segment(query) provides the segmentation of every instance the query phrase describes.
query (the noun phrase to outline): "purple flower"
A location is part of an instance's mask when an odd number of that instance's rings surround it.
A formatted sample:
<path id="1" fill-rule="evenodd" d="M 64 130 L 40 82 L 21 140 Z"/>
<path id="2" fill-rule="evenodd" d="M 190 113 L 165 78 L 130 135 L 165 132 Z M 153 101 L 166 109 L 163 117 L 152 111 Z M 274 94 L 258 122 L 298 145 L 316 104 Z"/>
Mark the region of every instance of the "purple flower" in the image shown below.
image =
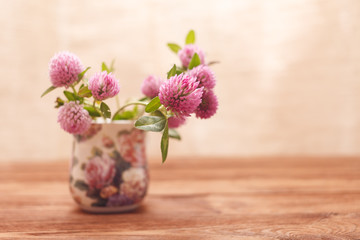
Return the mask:
<path id="1" fill-rule="evenodd" d="M 56 54 L 50 61 L 49 66 L 49 73 L 51 82 L 53 86 L 58 87 L 68 87 L 74 83 L 78 81 L 78 74 L 84 71 L 84 67 L 77 56 L 72 53 L 64 51 L 66 52 L 60 52 Z"/>
<path id="2" fill-rule="evenodd" d="M 96 74 L 90 78 L 88 87 L 91 91 L 95 99 L 100 101 L 113 97 L 119 93 L 120 88 L 118 80 L 116 79 L 112 73 L 108 73 L 105 71 Z"/>
<path id="3" fill-rule="evenodd" d="M 165 106 L 167 110 L 173 112 L 177 117 L 186 116 L 190 116 L 191 113 L 193 113 L 201 102 L 201 98 L 203 93 L 203 88 L 198 88 L 199 82 L 196 81 L 196 79 L 186 74 L 180 74 L 172 77 L 163 83 L 160 88 L 159 93 L 160 102 Z"/>
<path id="4" fill-rule="evenodd" d="M 203 64 L 205 63 L 205 59 L 203 51 L 197 46 L 193 44 L 187 44 L 189 45 L 185 45 L 180 51 L 179 49 L 178 55 L 182 63 L 183 67 L 187 68 L 194 54 L 197 53 L 199 56 L 201 64 Z"/>
<path id="5" fill-rule="evenodd" d="M 115 194 L 108 198 L 108 201 L 106 205 L 108 207 L 115 207 L 127 205 L 130 205 L 134 203 L 134 201 L 126 196 L 125 195 Z"/>
<path id="6" fill-rule="evenodd" d="M 62 129 L 72 134 L 79 134 L 83 133 L 89 129 L 91 125 L 92 120 L 89 114 L 81 105 L 76 102 L 70 102 L 64 104 L 64 105 L 60 107 L 58 115 L 58 122 L 59 122 Z"/>
<path id="7" fill-rule="evenodd" d="M 199 87 L 203 87 L 210 90 L 214 88 L 216 83 L 215 76 L 213 72 L 208 66 L 204 65 L 200 65 L 190 70 L 188 74 L 191 76 L 196 78 L 196 79 L 199 83 Z"/>
<path id="8" fill-rule="evenodd" d="M 211 117 L 216 113 L 218 106 L 218 101 L 216 96 L 213 91 L 209 90 L 208 91 L 204 91 L 202 98 L 202 102 L 200 104 L 197 108 L 195 112 L 196 113 L 196 117 L 203 119 L 206 119 Z"/>
<path id="9" fill-rule="evenodd" d="M 144 79 L 144 80 L 141 86 L 141 90 L 144 95 L 150 98 L 154 98 L 155 97 L 158 95 L 160 86 L 163 82 L 161 79 L 151 75 Z"/>
<path id="10" fill-rule="evenodd" d="M 177 117 L 173 116 L 173 117 L 168 118 L 168 124 L 169 128 L 177 128 L 182 125 L 186 122 L 186 118 L 184 117 Z"/>

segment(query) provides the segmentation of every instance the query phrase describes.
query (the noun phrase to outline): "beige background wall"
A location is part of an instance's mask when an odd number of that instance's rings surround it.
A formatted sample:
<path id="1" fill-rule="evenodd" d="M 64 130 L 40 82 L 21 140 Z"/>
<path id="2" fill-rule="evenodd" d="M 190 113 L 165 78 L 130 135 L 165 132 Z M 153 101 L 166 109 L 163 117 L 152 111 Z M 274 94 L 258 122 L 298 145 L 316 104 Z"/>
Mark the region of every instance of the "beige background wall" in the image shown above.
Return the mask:
<path id="1" fill-rule="evenodd" d="M 57 91 L 40 100 L 40 93 L 50 85 L 47 72 L 48 62 L 55 52 L 66 49 L 75 52 L 82 60 L 85 65 L 93 66 L 92 72 L 99 69 L 101 61 L 110 61 L 116 57 L 116 73 L 121 82 L 121 99 L 140 96 L 139 87 L 143 78 L 150 74 L 163 75 L 178 58 L 165 47 L 167 42 L 183 43 L 185 35 L 190 28 L 196 30 L 198 43 L 206 52 L 207 60 L 220 60 L 221 64 L 214 66 L 218 81 L 216 89 L 221 104 L 217 116 L 207 121 L 192 119 L 181 130 L 183 142 L 171 142 L 170 156 L 238 156 L 298 154 L 307 155 L 360 155 L 360 0 L 319 1 L 234 1 L 227 0 L 217 1 L 202 0 L 160 1 L 143 0 L 139 1 L 82 1 L 0 0 L 0 18 L 0 107 L 1 111 L 0 126 L 0 161 L 27 160 L 51 160 L 69 158 L 72 137 L 61 130 L 56 122 L 57 111 L 52 108 Z M 159 156 L 159 136 L 152 133 L 149 137 L 149 155 L 154 158 Z"/>

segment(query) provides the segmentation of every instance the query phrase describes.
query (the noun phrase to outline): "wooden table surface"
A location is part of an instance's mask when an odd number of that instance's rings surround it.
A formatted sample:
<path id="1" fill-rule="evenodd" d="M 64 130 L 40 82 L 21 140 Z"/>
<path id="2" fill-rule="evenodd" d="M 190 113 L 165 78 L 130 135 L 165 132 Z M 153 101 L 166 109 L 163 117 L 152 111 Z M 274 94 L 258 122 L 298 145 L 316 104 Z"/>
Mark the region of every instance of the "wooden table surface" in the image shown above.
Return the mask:
<path id="1" fill-rule="evenodd" d="M 0 239 L 164 239 L 244 239 L 248 240 L 261 239 L 309 239 L 313 240 L 320 239 L 360 239 L 360 157 L 345 157 L 313 158 L 305 157 L 265 158 L 220 159 L 169 159 L 164 165 L 153 161 L 150 166 L 151 179 L 149 192 L 142 206 L 134 212 L 121 214 L 90 214 L 81 211 L 73 201 L 69 193 L 67 181 L 68 162 L 64 161 L 52 163 L 0 163 Z"/>

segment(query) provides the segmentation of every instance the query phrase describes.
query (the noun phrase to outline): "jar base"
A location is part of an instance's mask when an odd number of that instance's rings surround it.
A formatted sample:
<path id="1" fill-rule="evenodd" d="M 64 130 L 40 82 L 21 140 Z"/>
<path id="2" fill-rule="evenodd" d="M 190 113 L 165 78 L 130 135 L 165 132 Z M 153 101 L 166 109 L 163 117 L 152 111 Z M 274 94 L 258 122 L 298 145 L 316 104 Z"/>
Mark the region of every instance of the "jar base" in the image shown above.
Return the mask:
<path id="1" fill-rule="evenodd" d="M 91 213 L 115 213 L 128 212 L 133 210 L 139 207 L 141 205 L 139 204 L 132 204 L 134 205 L 130 205 L 118 207 L 99 207 L 83 206 L 79 206 L 83 211 Z"/>

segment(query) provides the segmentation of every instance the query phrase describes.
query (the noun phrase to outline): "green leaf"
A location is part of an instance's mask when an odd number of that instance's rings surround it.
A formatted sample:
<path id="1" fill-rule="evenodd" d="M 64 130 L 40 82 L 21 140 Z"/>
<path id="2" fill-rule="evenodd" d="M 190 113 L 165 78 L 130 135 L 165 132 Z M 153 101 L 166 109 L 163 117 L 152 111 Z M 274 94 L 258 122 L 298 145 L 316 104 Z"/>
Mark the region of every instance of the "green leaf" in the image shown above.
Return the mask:
<path id="1" fill-rule="evenodd" d="M 83 87 L 79 89 L 78 95 L 81 97 L 91 97 L 92 95 L 91 90 L 88 89 L 88 86 L 83 86 Z"/>
<path id="2" fill-rule="evenodd" d="M 51 86 L 46 90 L 45 90 L 43 94 L 40 96 L 43 97 L 44 96 L 55 89 L 57 88 L 55 86 Z"/>
<path id="3" fill-rule="evenodd" d="M 135 119 L 138 113 L 138 107 L 137 105 L 132 109 L 134 110 L 123 111 L 119 113 L 118 113 L 114 116 L 112 120 L 124 120 Z"/>
<path id="4" fill-rule="evenodd" d="M 56 103 L 55 108 L 58 108 L 62 106 L 63 104 L 64 106 L 64 101 L 60 98 L 58 96 L 55 102 Z"/>
<path id="5" fill-rule="evenodd" d="M 133 111 L 123 111 L 125 112 L 118 113 L 114 116 L 112 120 L 127 120 L 132 119 L 136 116 L 135 115 Z"/>
<path id="6" fill-rule="evenodd" d="M 163 164 L 166 160 L 168 152 L 169 141 L 169 137 L 168 132 L 169 131 L 167 121 L 166 123 L 161 140 L 161 148 L 162 158 L 162 162 Z"/>
<path id="7" fill-rule="evenodd" d="M 168 79 L 173 76 L 176 75 L 176 65 L 174 64 L 173 66 L 167 74 L 167 79 Z"/>
<path id="8" fill-rule="evenodd" d="M 84 109 L 88 111 L 89 115 L 92 117 L 99 117 L 101 116 L 99 112 L 92 106 L 84 106 Z"/>
<path id="9" fill-rule="evenodd" d="M 82 80 L 82 79 L 87 71 L 92 67 L 87 67 L 84 71 L 79 74 L 78 75 L 78 81 Z"/>
<path id="10" fill-rule="evenodd" d="M 74 186 L 80 190 L 84 191 L 88 191 L 89 189 L 88 183 L 87 185 L 83 180 L 77 180 L 74 185 Z"/>
<path id="11" fill-rule="evenodd" d="M 106 104 L 103 102 L 101 102 L 100 107 L 100 109 L 102 113 L 105 117 L 105 118 L 109 118 L 111 117 L 111 113 L 110 109 L 107 104 Z"/>
<path id="12" fill-rule="evenodd" d="M 102 71 L 106 71 L 106 72 L 110 73 L 110 70 L 105 63 L 106 62 L 102 62 Z"/>
<path id="13" fill-rule="evenodd" d="M 169 43 L 167 44 L 170 49 L 175 53 L 178 53 L 179 50 L 181 50 L 181 47 L 178 45 L 174 43 Z"/>
<path id="14" fill-rule="evenodd" d="M 153 112 L 152 111 L 151 116 L 156 116 L 164 118 L 166 116 L 159 110 L 157 110 Z"/>
<path id="15" fill-rule="evenodd" d="M 161 105 L 160 100 L 158 96 L 155 97 L 149 102 L 145 108 L 145 110 L 148 114 L 149 113 L 156 111 Z"/>
<path id="16" fill-rule="evenodd" d="M 135 123 L 135 127 L 136 127 L 143 130 L 148 131 L 158 132 L 162 131 L 165 127 L 166 122 L 166 118 L 164 116 L 160 117 L 161 116 L 141 116 Z"/>
<path id="17" fill-rule="evenodd" d="M 200 65 L 201 63 L 201 61 L 197 53 L 194 53 L 194 54 L 190 62 L 188 67 L 189 69 L 190 70 L 195 67 Z"/>
<path id="18" fill-rule="evenodd" d="M 190 30 L 186 37 L 186 39 L 185 43 L 187 44 L 191 44 L 195 43 L 195 32 L 192 30 Z"/>
<path id="19" fill-rule="evenodd" d="M 75 94 L 71 92 L 65 90 L 64 92 L 63 92 L 65 96 L 69 101 L 73 101 L 77 100 Z"/>
<path id="20" fill-rule="evenodd" d="M 181 140 L 181 137 L 179 133 L 174 129 L 170 128 L 169 131 L 169 137 L 179 140 Z"/>
<path id="21" fill-rule="evenodd" d="M 71 92 L 65 90 L 64 92 L 63 92 L 66 98 L 70 101 L 79 101 L 81 105 L 83 103 L 84 99 L 84 98 L 77 95 Z"/>

